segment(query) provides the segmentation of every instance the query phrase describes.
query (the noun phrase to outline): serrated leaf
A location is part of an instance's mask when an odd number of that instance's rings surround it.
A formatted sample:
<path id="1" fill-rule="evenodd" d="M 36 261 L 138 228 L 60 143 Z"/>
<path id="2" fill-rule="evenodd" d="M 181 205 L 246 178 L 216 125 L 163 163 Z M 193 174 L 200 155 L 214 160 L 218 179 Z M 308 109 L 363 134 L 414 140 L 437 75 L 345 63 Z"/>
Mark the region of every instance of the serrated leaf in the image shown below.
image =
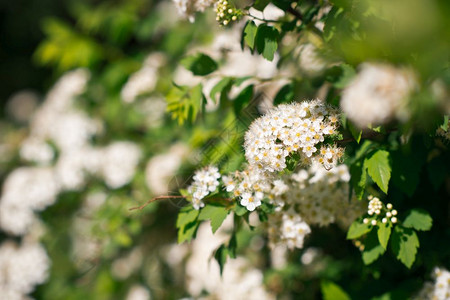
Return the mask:
<path id="1" fill-rule="evenodd" d="M 323 296 L 323 300 L 352 300 L 349 296 L 341 287 L 334 283 L 326 280 L 321 281 L 321 291 Z"/>
<path id="2" fill-rule="evenodd" d="M 229 211 L 224 207 L 222 206 L 212 205 L 208 205 L 203 208 L 202 209 L 198 217 L 199 220 L 211 220 L 212 233 L 213 232 L 214 234 L 221 225 L 228 214 Z"/>
<path id="3" fill-rule="evenodd" d="M 359 220 L 355 220 L 351 225 L 347 233 L 347 239 L 354 239 L 359 237 L 371 231 L 372 230 L 372 226 L 368 223 L 369 224 L 364 224 L 362 221 L 362 219 L 357 219 Z"/>
<path id="4" fill-rule="evenodd" d="M 253 51 L 255 44 L 255 39 L 257 32 L 258 27 L 257 27 L 253 21 L 248 21 L 244 29 L 243 35 L 244 33 L 244 39 L 246 43 L 252 51 Z"/>
<path id="5" fill-rule="evenodd" d="M 420 231 L 427 231 L 431 229 L 433 220 L 429 214 L 426 211 L 417 209 L 414 209 L 410 211 L 408 215 L 405 219 L 403 223 L 403 226 L 409 228 L 413 228 Z"/>
<path id="6" fill-rule="evenodd" d="M 415 231 L 409 228 L 405 228 L 397 224 L 394 228 L 392 239 L 392 249 L 397 258 L 408 268 L 411 268 L 412 264 L 414 263 L 417 252 L 417 249 L 420 245 L 418 238 Z"/>
<path id="7" fill-rule="evenodd" d="M 362 254 L 362 258 L 365 265 L 368 265 L 372 263 L 378 259 L 386 250 L 386 249 L 381 246 L 378 240 L 377 234 L 374 229 L 368 236 L 364 243 L 364 250 Z"/>
<path id="8" fill-rule="evenodd" d="M 217 102 L 216 97 L 217 93 L 223 94 L 221 93 L 232 83 L 232 79 L 229 77 L 224 77 L 212 88 L 210 93 L 210 97 L 213 101 L 215 103 Z"/>
<path id="9" fill-rule="evenodd" d="M 389 222 L 385 223 L 382 223 L 378 224 L 378 228 L 377 233 L 380 244 L 384 249 L 387 249 L 387 245 L 390 237 L 392 228 L 392 224 Z"/>
<path id="10" fill-rule="evenodd" d="M 364 164 L 365 168 L 366 168 L 369 175 L 373 180 L 380 188 L 383 192 L 387 194 L 388 190 L 389 181 L 391 176 L 391 168 L 389 160 L 389 152 L 382 150 L 378 150 L 370 157 L 365 159 Z"/>
<path id="11" fill-rule="evenodd" d="M 183 58 L 180 62 L 180 64 L 190 71 L 195 75 L 203 76 L 211 73 L 217 70 L 218 66 L 216 62 L 210 57 L 209 56 L 202 53 L 197 53 L 197 54 Z"/>
<path id="12" fill-rule="evenodd" d="M 268 26 L 262 23 L 258 28 L 255 40 L 256 48 L 259 54 L 261 54 L 266 60 L 272 61 L 276 52 L 278 47 L 278 43 L 279 33 L 277 29 L 273 27 Z"/>

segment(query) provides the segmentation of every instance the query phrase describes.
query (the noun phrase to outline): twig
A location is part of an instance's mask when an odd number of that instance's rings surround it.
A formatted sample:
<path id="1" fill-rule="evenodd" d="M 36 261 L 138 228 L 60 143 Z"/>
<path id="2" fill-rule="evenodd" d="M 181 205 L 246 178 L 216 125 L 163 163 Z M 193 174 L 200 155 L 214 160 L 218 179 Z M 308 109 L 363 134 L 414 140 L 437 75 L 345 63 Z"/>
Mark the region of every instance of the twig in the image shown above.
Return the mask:
<path id="1" fill-rule="evenodd" d="M 294 16 L 298 19 L 302 21 L 303 23 L 303 19 L 304 19 L 302 14 L 300 14 L 302 13 L 293 8 L 289 6 L 286 11 Z"/>
<path id="2" fill-rule="evenodd" d="M 152 203 L 159 200 L 168 199 L 183 199 L 187 198 L 184 196 L 180 196 L 180 195 L 178 196 L 161 196 L 155 197 L 149 200 L 144 204 L 140 206 L 131 208 L 129 209 L 130 211 L 135 210 L 141 210 L 151 203 Z"/>

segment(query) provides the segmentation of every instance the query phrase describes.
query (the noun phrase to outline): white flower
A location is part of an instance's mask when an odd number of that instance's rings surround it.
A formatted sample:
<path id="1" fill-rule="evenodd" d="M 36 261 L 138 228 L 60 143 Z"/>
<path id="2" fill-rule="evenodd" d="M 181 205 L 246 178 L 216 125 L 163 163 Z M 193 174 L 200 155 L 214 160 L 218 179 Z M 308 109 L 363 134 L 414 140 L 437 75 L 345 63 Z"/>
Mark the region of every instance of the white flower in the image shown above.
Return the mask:
<path id="1" fill-rule="evenodd" d="M 193 182 L 188 188 L 188 193 L 192 195 L 192 199 L 193 207 L 198 210 L 206 205 L 201 200 L 212 192 L 214 192 L 220 184 L 218 180 L 221 176 L 219 172 L 217 167 L 213 166 L 208 166 L 208 167 L 196 171 L 193 177 Z"/>
<path id="2" fill-rule="evenodd" d="M 302 158 L 308 160 L 316 156 L 317 148 L 315 146 L 324 141 L 324 135 L 332 134 L 336 125 L 329 120 L 331 116 L 335 122 L 336 116 L 336 112 L 331 108 L 319 100 L 300 103 L 295 103 L 287 105 L 280 105 L 265 115 L 257 119 L 251 124 L 249 129 L 245 135 L 245 143 L 244 145 L 246 157 L 250 165 L 256 169 L 271 173 L 280 171 L 286 168 L 286 157 L 302 149 L 303 154 Z M 336 162 L 342 153 L 336 148 L 332 148 L 334 152 L 326 153 L 328 159 L 322 159 L 321 163 L 327 168 L 331 168 Z"/>
<path id="3" fill-rule="evenodd" d="M 358 126 L 364 128 L 371 124 L 376 125 L 385 124 L 395 117 L 404 120 L 408 117 L 409 113 L 406 109 L 408 98 L 416 85 L 413 73 L 407 70 L 396 68 L 386 64 L 366 63 L 361 65 L 361 69 L 357 76 L 343 92 L 341 102 L 341 108 L 348 118 Z"/>
<path id="4" fill-rule="evenodd" d="M 250 193 L 245 193 L 242 195 L 242 199 L 240 200 L 240 204 L 245 207 L 246 207 L 248 211 L 253 211 L 259 206 L 262 204 L 260 197 L 259 195 L 259 197 Z"/>
<path id="5" fill-rule="evenodd" d="M 3 243 L 0 247 L 0 283 L 1 281 L 0 291 L 4 288 L 8 291 L 13 291 L 24 296 L 34 290 L 35 286 L 44 283 L 47 279 L 50 262 L 44 248 L 38 244 L 28 244 L 26 243 L 19 247 L 16 246 L 15 243 L 9 241 Z"/>

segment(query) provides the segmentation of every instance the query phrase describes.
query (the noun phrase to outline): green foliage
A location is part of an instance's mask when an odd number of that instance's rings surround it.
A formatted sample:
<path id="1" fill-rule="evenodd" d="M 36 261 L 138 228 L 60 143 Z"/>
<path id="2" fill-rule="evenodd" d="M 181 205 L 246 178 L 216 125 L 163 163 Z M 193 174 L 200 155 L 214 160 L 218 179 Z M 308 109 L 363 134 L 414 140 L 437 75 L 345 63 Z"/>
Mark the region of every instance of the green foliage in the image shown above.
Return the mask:
<path id="1" fill-rule="evenodd" d="M 182 243 L 186 241 L 190 241 L 194 235 L 198 224 L 196 222 L 199 215 L 199 211 L 194 209 L 192 206 L 187 206 L 180 210 L 177 220 L 176 225 L 178 229 L 178 243 Z"/>
<path id="2" fill-rule="evenodd" d="M 92 67 L 103 59 L 104 55 L 105 55 L 102 49 L 96 42 L 96 41 L 87 36 L 74 32 L 70 26 L 59 20 L 55 19 L 47 19 L 43 24 L 43 29 L 48 38 L 39 46 L 34 55 L 37 62 L 43 65 L 53 65 L 60 71 L 66 71 L 75 67 Z"/>
<path id="3" fill-rule="evenodd" d="M 431 229 L 432 225 L 432 221 L 433 221 L 431 217 L 426 211 L 417 209 L 414 209 L 410 211 L 406 217 L 403 222 L 403 226 L 407 228 L 412 228 L 416 230 L 423 231 L 427 231 Z"/>
<path id="4" fill-rule="evenodd" d="M 392 235 L 392 249 L 397 258 L 408 268 L 411 268 L 416 258 L 417 250 L 419 246 L 419 240 L 414 230 L 398 225 L 394 227 L 394 231 Z"/>
<path id="5" fill-rule="evenodd" d="M 181 60 L 180 63 L 183 66 L 187 69 L 191 71 L 194 75 L 197 75 L 202 76 L 207 75 L 217 70 L 218 66 L 216 62 L 213 59 L 206 55 L 202 53 L 197 53 L 197 54 L 190 56 L 188 56 Z"/>
<path id="6" fill-rule="evenodd" d="M 180 125 L 187 121 L 191 123 L 195 121 L 205 102 L 205 99 L 202 92 L 202 84 L 198 84 L 192 88 L 185 86 L 174 86 L 169 92 L 166 97 L 167 103 L 167 111 L 171 113 L 173 119 L 176 119 Z"/>
<path id="7" fill-rule="evenodd" d="M 260 54 L 267 60 L 272 61 L 276 52 L 278 48 L 279 31 L 276 28 L 262 24 L 258 27 L 257 32 L 255 38 L 255 45 L 258 52 Z"/>
<path id="8" fill-rule="evenodd" d="M 382 247 L 386 250 L 391 233 L 392 229 L 392 224 L 393 223 L 388 222 L 384 223 L 378 224 L 378 228 L 377 233 L 379 242 Z"/>
<path id="9" fill-rule="evenodd" d="M 372 230 L 372 225 L 368 224 L 370 223 L 364 224 L 362 220 L 362 218 L 360 218 L 352 223 L 347 233 L 347 239 L 355 239 L 360 237 L 366 234 Z"/>
<path id="10" fill-rule="evenodd" d="M 321 289 L 323 297 L 324 300 L 348 300 L 352 299 L 349 296 L 341 287 L 334 283 L 329 281 L 323 280 L 321 282 Z"/>
<path id="11" fill-rule="evenodd" d="M 364 249 L 362 253 L 362 258 L 365 265 L 368 265 L 372 263 L 378 259 L 379 257 L 385 253 L 386 249 L 379 243 L 377 233 L 375 230 L 372 230 L 364 242 Z"/>
<path id="12" fill-rule="evenodd" d="M 212 232 L 215 233 L 221 225 L 225 219 L 229 212 L 229 210 L 225 207 L 217 205 L 211 204 L 209 204 L 202 208 L 198 217 L 199 220 L 210 220 L 211 224 Z"/>
<path id="13" fill-rule="evenodd" d="M 365 159 L 364 163 L 364 167 L 366 168 L 369 175 L 383 192 L 387 194 L 388 190 L 389 181 L 391 176 L 391 168 L 389 158 L 390 156 L 388 151 L 382 150 L 378 150 L 368 158 Z"/>
<path id="14" fill-rule="evenodd" d="M 253 52 L 255 45 L 255 41 L 257 33 L 258 28 L 253 21 L 248 21 L 245 27 L 244 28 L 244 34 L 243 32 L 244 39 L 246 43 L 250 48 Z"/>
<path id="15" fill-rule="evenodd" d="M 294 97 L 295 94 L 294 89 L 294 85 L 291 81 L 291 83 L 287 84 L 280 89 L 276 95 L 274 99 L 274 104 L 277 105 L 283 103 L 287 103 L 291 102 Z"/>

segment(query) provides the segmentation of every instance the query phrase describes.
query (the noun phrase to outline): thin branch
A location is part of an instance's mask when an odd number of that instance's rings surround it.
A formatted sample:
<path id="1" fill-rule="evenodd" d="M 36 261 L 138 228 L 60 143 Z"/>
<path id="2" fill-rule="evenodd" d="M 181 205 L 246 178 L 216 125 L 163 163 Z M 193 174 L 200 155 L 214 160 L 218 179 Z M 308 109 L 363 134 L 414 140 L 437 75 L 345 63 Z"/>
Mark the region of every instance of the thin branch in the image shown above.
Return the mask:
<path id="1" fill-rule="evenodd" d="M 286 11 L 294 16 L 298 19 L 302 21 L 303 23 L 303 18 L 304 20 L 302 13 L 293 8 L 289 6 Z"/>
<path id="2" fill-rule="evenodd" d="M 135 210 L 141 210 L 151 203 L 152 203 L 159 200 L 168 199 L 186 199 L 186 197 L 184 196 L 157 196 L 159 197 L 155 197 L 149 200 L 144 204 L 140 206 L 131 208 L 129 209 L 130 211 Z"/>

